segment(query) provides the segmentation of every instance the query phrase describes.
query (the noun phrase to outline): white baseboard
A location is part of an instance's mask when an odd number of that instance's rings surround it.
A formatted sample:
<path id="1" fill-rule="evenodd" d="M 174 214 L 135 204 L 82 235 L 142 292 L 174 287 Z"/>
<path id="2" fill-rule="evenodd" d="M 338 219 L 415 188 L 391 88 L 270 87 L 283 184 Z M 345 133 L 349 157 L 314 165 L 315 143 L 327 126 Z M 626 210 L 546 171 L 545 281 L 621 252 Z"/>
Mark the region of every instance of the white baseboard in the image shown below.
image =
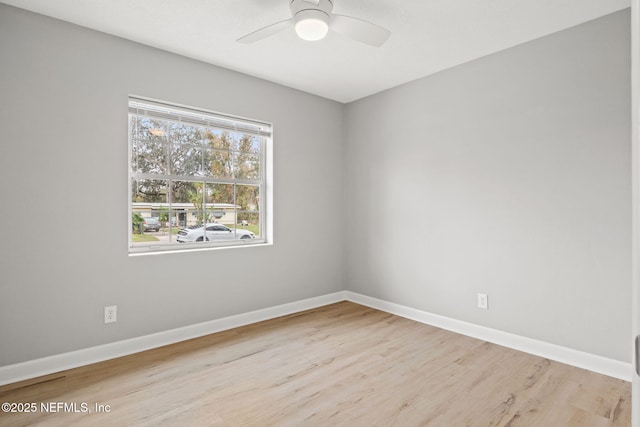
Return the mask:
<path id="1" fill-rule="evenodd" d="M 56 355 L 0 367 L 0 386 L 58 372 L 127 355 L 242 326 L 346 300 L 440 328 L 581 368 L 628 381 L 632 379 L 632 364 L 532 339 L 434 314 L 360 294 L 349 291 L 340 291 L 334 293 L 267 308 L 139 337 Z"/>
<path id="2" fill-rule="evenodd" d="M 346 299 L 355 303 L 363 305 L 443 329 L 542 357 L 627 381 L 632 381 L 633 366 L 628 363 L 529 338 L 453 319 L 349 291 L 346 291 Z"/>
<path id="3" fill-rule="evenodd" d="M 0 367 L 0 385 L 8 384 L 58 372 L 131 354 L 238 327 L 318 307 L 345 300 L 345 290 L 334 293 L 236 315 L 148 335 L 56 355 Z"/>

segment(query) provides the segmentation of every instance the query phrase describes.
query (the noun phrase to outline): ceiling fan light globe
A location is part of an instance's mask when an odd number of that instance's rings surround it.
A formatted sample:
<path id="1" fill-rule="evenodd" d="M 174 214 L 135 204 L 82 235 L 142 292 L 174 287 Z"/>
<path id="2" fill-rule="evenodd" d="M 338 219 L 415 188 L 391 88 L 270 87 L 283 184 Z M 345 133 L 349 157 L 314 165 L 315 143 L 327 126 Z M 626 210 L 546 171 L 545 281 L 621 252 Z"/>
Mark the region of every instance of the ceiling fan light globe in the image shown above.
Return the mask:
<path id="1" fill-rule="evenodd" d="M 307 10 L 299 12 L 296 16 L 295 31 L 300 38 L 307 41 L 315 41 L 323 39 L 326 35 L 328 31 L 329 16 L 321 11 L 315 10 Z"/>
<path id="2" fill-rule="evenodd" d="M 305 19 L 296 23 L 295 28 L 297 35 L 302 39 L 308 41 L 315 41 L 320 40 L 325 37 L 328 31 L 328 25 L 324 22 L 320 20 L 314 19 Z"/>

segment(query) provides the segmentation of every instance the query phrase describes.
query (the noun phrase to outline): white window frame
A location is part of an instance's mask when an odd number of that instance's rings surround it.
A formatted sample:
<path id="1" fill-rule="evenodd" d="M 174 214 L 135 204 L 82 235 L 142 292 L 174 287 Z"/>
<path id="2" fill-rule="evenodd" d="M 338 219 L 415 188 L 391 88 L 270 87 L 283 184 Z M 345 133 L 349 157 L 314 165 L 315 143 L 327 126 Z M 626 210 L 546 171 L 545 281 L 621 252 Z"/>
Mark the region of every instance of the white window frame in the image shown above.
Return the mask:
<path id="1" fill-rule="evenodd" d="M 128 255 L 164 253 L 261 245 L 272 243 L 272 184 L 272 123 L 228 115 L 207 110 L 130 95 L 128 99 L 128 199 Z M 191 243 L 173 243 L 141 245 L 134 246 L 132 239 L 133 199 L 132 182 L 142 179 L 165 180 L 169 182 L 173 180 L 200 182 L 207 184 L 224 184 L 253 185 L 259 187 L 259 222 L 260 235 L 253 239 L 240 239 Z M 260 137 L 261 141 L 259 178 L 251 180 L 234 178 L 223 178 L 196 176 L 176 176 L 169 174 L 155 174 L 143 173 L 134 170 L 132 141 L 134 133 L 131 123 L 132 114 L 178 123 L 185 123 L 214 130 L 236 132 Z M 238 229 L 237 208 L 234 214 L 235 222 L 234 226 Z M 172 227 L 169 220 L 169 230 L 170 236 L 173 228 L 182 228 L 178 225 Z"/>

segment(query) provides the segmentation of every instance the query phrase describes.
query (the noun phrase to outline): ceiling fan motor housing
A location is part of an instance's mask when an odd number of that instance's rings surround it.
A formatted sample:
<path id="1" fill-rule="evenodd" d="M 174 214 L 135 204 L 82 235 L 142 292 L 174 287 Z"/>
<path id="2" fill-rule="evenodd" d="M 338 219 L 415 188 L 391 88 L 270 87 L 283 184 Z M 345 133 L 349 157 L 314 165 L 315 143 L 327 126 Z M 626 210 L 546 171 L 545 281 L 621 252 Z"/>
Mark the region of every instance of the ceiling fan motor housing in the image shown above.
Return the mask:
<path id="1" fill-rule="evenodd" d="M 304 19 L 317 19 L 323 21 L 327 24 L 329 24 L 333 7 L 333 2 L 330 0 L 291 0 L 290 7 L 294 21 L 297 22 Z"/>

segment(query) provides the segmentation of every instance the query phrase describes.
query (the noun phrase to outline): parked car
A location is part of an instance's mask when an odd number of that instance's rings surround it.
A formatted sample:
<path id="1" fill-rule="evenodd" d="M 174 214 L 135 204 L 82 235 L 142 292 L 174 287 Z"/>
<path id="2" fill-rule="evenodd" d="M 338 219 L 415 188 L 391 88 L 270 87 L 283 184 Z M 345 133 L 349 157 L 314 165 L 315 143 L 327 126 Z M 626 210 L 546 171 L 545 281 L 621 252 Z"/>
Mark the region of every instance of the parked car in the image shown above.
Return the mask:
<path id="1" fill-rule="evenodd" d="M 161 227 L 161 225 L 157 217 L 152 217 L 150 218 L 145 218 L 143 223 L 144 231 L 159 231 Z"/>
<path id="2" fill-rule="evenodd" d="M 217 223 L 209 223 L 204 226 L 199 226 L 180 230 L 176 236 L 177 241 L 182 243 L 189 242 L 198 242 L 222 240 L 247 239 L 255 239 L 255 233 L 242 229 L 231 229 L 224 225 Z"/>

